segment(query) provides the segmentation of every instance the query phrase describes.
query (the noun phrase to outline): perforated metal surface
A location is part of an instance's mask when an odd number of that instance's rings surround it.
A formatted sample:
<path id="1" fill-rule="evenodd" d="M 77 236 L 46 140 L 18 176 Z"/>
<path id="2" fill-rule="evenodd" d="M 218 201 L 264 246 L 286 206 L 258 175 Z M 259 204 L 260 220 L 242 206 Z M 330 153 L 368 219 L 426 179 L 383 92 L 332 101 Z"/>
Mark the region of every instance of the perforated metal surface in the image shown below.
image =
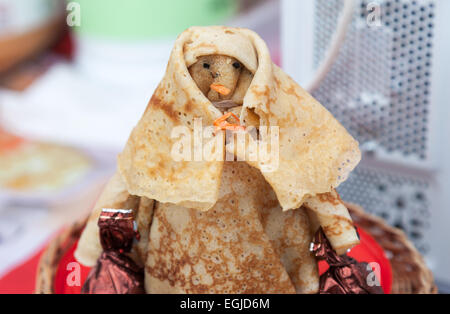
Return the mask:
<path id="1" fill-rule="evenodd" d="M 429 119 L 431 63 L 432 54 L 435 1 L 431 0 L 410 1 L 402 0 L 376 1 L 381 4 L 381 27 L 369 27 L 367 23 L 368 10 L 366 5 L 371 1 L 357 1 L 358 5 L 338 59 L 321 86 L 314 94 L 362 144 L 369 142 L 374 143 L 388 153 L 397 153 L 419 160 L 425 160 L 429 157 L 427 152 L 428 124 Z M 317 0 L 315 10 L 315 27 L 314 58 L 316 66 L 319 65 L 325 54 L 332 36 L 336 29 L 337 20 L 343 4 L 342 0 Z"/>
<path id="2" fill-rule="evenodd" d="M 430 226 L 430 206 L 429 202 L 430 184 L 425 180 L 393 174 L 386 171 L 376 170 L 359 166 L 338 189 L 342 198 L 346 201 L 361 205 L 366 211 L 384 218 L 389 224 L 404 230 L 409 237 L 421 253 L 428 253 L 429 247 L 424 237 Z"/>

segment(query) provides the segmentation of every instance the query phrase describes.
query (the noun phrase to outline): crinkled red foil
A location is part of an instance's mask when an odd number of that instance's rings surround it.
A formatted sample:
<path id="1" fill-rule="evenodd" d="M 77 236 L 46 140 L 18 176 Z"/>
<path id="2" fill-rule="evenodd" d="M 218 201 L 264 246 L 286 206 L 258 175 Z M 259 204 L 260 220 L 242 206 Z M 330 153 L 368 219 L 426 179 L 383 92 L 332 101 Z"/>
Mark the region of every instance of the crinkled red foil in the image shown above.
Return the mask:
<path id="1" fill-rule="evenodd" d="M 136 233 L 134 229 L 134 223 L 133 212 L 130 210 L 116 210 L 104 209 L 101 214 L 98 221 L 101 245 L 105 251 L 114 250 L 121 250 L 124 252 L 130 252 L 133 242 Z"/>
<path id="2" fill-rule="evenodd" d="M 142 268 L 138 267 L 132 259 L 125 255 L 112 251 L 102 252 L 96 266 L 91 271 L 83 287 L 81 292 L 87 294 L 141 294 L 145 293 L 144 288 L 144 276 Z"/>
<path id="3" fill-rule="evenodd" d="M 83 287 L 81 292 L 87 294 L 141 294 L 145 293 L 144 286 L 144 271 L 130 257 L 125 254 L 131 251 L 133 241 L 136 235 L 132 211 L 116 210 L 103 210 L 98 222 L 100 237 L 100 241 L 104 250 L 97 262 L 96 266 L 92 269 Z"/>
<path id="4" fill-rule="evenodd" d="M 322 229 L 319 229 L 315 235 L 313 244 L 312 251 L 319 260 L 324 260 L 328 263 L 329 268 L 320 278 L 320 283 L 319 294 L 382 294 L 384 293 L 380 285 L 368 285 L 368 279 L 371 273 L 368 269 L 368 264 L 364 262 L 360 263 L 354 259 L 346 255 L 338 256 L 331 246 Z"/>

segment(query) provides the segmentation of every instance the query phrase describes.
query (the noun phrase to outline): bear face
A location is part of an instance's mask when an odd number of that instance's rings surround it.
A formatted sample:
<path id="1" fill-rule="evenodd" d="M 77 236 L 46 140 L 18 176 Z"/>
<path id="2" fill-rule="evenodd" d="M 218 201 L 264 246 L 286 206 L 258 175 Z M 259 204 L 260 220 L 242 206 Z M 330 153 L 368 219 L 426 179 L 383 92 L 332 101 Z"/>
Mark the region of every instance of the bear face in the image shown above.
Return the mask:
<path id="1" fill-rule="evenodd" d="M 221 55 L 210 55 L 200 57 L 197 62 L 190 67 L 189 71 L 194 81 L 202 92 L 211 102 L 216 103 L 227 101 L 229 107 L 241 106 L 245 95 L 253 78 L 252 73 L 248 70 L 235 58 Z"/>

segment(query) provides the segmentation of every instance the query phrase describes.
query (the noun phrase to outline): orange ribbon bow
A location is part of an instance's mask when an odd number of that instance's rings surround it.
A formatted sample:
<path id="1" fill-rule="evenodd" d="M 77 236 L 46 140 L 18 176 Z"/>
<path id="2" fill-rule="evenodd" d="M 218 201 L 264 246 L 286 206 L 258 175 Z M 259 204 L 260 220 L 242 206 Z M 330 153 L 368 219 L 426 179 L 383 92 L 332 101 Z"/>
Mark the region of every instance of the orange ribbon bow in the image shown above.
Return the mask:
<path id="1" fill-rule="evenodd" d="M 230 112 L 221 117 L 214 121 L 214 125 L 216 129 L 216 131 L 220 130 L 241 131 L 245 131 L 245 127 L 241 125 L 240 126 L 240 121 L 238 117 L 234 114 Z M 233 124 L 226 121 L 226 120 L 231 117 L 235 118 L 238 122 L 237 124 Z"/>

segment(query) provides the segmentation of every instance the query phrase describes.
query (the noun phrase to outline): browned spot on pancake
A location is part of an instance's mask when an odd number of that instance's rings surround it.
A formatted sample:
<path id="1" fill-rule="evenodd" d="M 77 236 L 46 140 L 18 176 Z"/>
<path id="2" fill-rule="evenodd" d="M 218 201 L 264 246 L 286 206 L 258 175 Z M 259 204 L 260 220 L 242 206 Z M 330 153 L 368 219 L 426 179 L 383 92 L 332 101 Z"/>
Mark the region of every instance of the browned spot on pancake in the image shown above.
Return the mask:
<path id="1" fill-rule="evenodd" d="M 156 157 L 155 155 L 155 160 L 158 160 L 157 165 L 156 165 L 152 167 L 146 167 L 146 173 L 148 177 L 153 178 L 166 177 L 168 176 L 167 172 L 168 170 L 165 166 L 165 158 L 163 155 L 159 155 Z"/>
<path id="2" fill-rule="evenodd" d="M 267 100 L 266 105 L 268 110 L 270 111 L 270 109 L 271 105 L 276 103 L 276 98 L 270 98 L 271 94 L 271 88 L 267 85 L 265 85 L 263 91 L 260 90 L 258 86 L 255 86 L 251 87 L 251 92 L 253 92 L 257 98 L 261 99 L 262 101 L 265 97 Z"/>
<path id="3" fill-rule="evenodd" d="M 163 169 L 165 168 L 165 164 L 162 158 L 158 163 L 158 168 Z"/>
<path id="4" fill-rule="evenodd" d="M 193 102 L 190 100 L 188 100 L 185 105 L 184 108 L 186 112 L 191 112 L 193 108 Z"/>
<path id="5" fill-rule="evenodd" d="M 148 168 L 146 169 L 147 175 L 150 178 L 155 178 L 157 177 L 157 173 L 155 168 Z"/>
<path id="6" fill-rule="evenodd" d="M 194 50 L 195 49 L 196 50 L 200 48 L 207 48 L 215 50 L 217 49 L 216 45 L 211 44 L 207 43 L 200 43 L 199 45 L 195 46 Z"/>
<path id="7" fill-rule="evenodd" d="M 148 112 L 148 109 L 149 111 L 152 105 L 152 103 L 153 95 L 152 97 L 148 103 L 146 108 L 144 112 L 144 114 Z"/>
<path id="8" fill-rule="evenodd" d="M 159 97 L 155 93 L 152 97 L 150 101 L 150 106 L 152 106 L 152 108 L 159 109 L 165 112 L 165 113 L 172 121 L 177 122 L 178 120 L 178 116 L 177 112 L 173 110 L 173 103 L 166 103 Z"/>
<path id="9" fill-rule="evenodd" d="M 338 236 L 342 235 L 343 233 L 350 230 L 354 228 L 353 221 L 347 218 L 335 215 L 333 215 L 334 219 L 333 220 L 333 224 L 324 226 L 322 226 L 323 230 L 324 230 L 325 234 L 329 235 Z"/>
<path id="10" fill-rule="evenodd" d="M 341 201 L 339 197 L 335 197 L 333 194 L 329 193 L 325 193 L 321 194 L 318 194 L 317 196 L 321 202 L 327 202 L 332 204 L 336 206 L 337 205 L 341 204 Z"/>
<path id="11" fill-rule="evenodd" d="M 299 100 L 303 99 L 302 98 L 297 92 L 296 86 L 292 84 L 289 88 L 284 90 L 286 94 L 293 96 L 294 96 Z"/>
<path id="12" fill-rule="evenodd" d="M 282 84 L 280 80 L 275 76 L 274 75 L 274 80 L 276 84 L 277 87 L 280 88 Z"/>
<path id="13" fill-rule="evenodd" d="M 270 89 L 268 85 L 264 86 L 264 91 L 260 91 L 258 86 L 254 86 L 252 87 L 252 91 L 258 98 L 261 97 L 267 97 L 267 99 L 270 95 Z"/>

